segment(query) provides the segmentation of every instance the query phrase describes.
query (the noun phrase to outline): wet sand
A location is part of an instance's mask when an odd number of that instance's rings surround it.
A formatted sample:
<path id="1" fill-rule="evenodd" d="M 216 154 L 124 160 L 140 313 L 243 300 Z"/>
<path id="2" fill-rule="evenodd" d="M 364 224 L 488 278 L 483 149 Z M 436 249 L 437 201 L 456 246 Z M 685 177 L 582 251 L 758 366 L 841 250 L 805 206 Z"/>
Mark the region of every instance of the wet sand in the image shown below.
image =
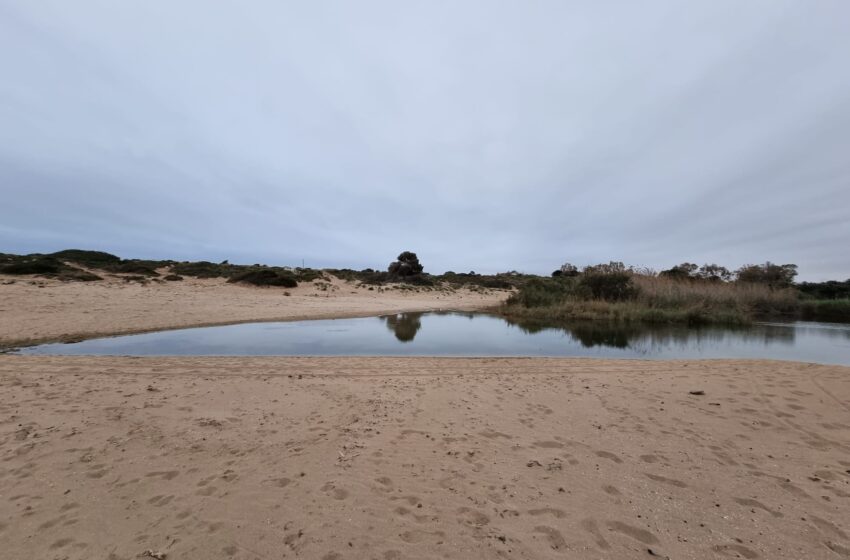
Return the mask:
<path id="1" fill-rule="evenodd" d="M 0 355 L 0 558 L 58 558 L 236 558 L 398 559 L 435 558 L 658 558 L 837 559 L 850 557 L 850 368 L 764 361 L 667 362 L 551 359 L 320 358 L 139 358 L 43 357 Z"/>

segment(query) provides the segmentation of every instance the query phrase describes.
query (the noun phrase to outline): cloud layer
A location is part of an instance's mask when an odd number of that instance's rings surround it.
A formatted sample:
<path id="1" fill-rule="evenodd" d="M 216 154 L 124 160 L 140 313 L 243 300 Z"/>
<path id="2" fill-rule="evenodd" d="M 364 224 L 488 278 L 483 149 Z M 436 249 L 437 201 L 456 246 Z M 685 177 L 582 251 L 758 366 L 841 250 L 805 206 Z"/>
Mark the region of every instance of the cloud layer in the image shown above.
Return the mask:
<path id="1" fill-rule="evenodd" d="M 547 273 L 566 260 L 581 265 L 614 259 L 661 269 L 685 260 L 730 265 L 767 260 L 798 263 L 803 279 L 850 278 L 847 244 L 850 239 L 850 63 L 849 4 L 843 1 L 593 2 L 162 2 L 33 2 L 0 0 L 0 187 L 3 193 L 0 252 L 50 251 L 68 247 L 97 248 L 127 256 L 329 266 L 383 267 L 402 250 L 415 250 L 429 271 L 497 271 L 511 269 Z"/>

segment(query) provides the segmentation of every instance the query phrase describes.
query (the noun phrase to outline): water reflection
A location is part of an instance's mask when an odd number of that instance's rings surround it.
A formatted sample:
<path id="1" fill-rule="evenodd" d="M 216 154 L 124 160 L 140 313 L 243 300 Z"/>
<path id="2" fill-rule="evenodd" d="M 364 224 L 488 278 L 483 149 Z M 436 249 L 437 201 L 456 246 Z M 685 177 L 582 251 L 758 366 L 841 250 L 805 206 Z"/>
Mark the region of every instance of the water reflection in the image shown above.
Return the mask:
<path id="1" fill-rule="evenodd" d="M 50 344 L 21 349 L 23 354 L 94 355 L 236 355 L 245 356 L 272 355 L 467 356 L 554 356 L 632 358 L 764 358 L 850 365 L 850 326 L 810 322 L 759 324 L 747 328 L 621 325 L 592 322 L 557 324 L 507 320 L 492 315 L 446 312 L 426 313 L 399 313 L 383 317 L 274 323 L 256 323 L 166 331 L 91 340 L 70 344 Z"/>
<path id="2" fill-rule="evenodd" d="M 515 320 L 504 318 L 506 322 L 528 334 L 536 334 L 546 331 L 559 331 L 564 333 L 568 339 L 575 341 L 585 348 L 602 347 L 621 349 L 628 349 L 645 354 L 671 347 L 685 348 L 698 347 L 705 344 L 716 345 L 728 342 L 751 345 L 755 344 L 768 345 L 778 344 L 794 345 L 797 329 L 788 324 L 763 324 L 752 327 L 709 326 L 689 327 L 678 325 L 645 325 L 598 322 L 557 323 Z M 850 331 L 833 329 L 834 333 L 842 333 L 838 336 L 849 336 Z"/>
<path id="3" fill-rule="evenodd" d="M 388 329 L 394 332 L 396 338 L 401 342 L 405 343 L 413 341 L 417 332 L 422 328 L 421 317 L 425 314 L 420 312 L 411 312 L 409 313 L 403 313 L 392 315 L 388 315 L 381 318 L 385 320 Z"/>

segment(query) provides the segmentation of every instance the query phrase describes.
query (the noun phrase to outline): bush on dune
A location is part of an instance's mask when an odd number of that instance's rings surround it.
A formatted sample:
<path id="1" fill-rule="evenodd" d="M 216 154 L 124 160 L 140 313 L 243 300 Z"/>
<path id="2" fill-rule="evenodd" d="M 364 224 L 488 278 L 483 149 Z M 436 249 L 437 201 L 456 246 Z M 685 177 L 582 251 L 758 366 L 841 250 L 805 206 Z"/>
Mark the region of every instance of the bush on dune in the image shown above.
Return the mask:
<path id="1" fill-rule="evenodd" d="M 297 286 L 297 281 L 292 276 L 269 269 L 261 269 L 247 271 L 233 276 L 227 281 L 230 283 L 244 283 L 259 286 L 276 286 L 293 288 Z"/>
<path id="2" fill-rule="evenodd" d="M 75 262 L 84 265 L 89 265 L 97 267 L 96 265 L 103 265 L 109 263 L 116 263 L 121 262 L 121 258 L 115 255 L 106 252 L 74 249 L 67 249 L 50 254 L 49 256 L 59 260 Z"/>
<path id="3" fill-rule="evenodd" d="M 234 273 L 232 265 L 225 263 L 218 264 L 206 261 L 200 261 L 196 262 L 187 262 L 177 263 L 171 266 L 170 271 L 173 274 L 198 278 L 212 278 L 229 277 Z"/>
<path id="4" fill-rule="evenodd" d="M 63 267 L 61 262 L 49 257 L 40 257 L 32 258 L 22 257 L 0 267 L 0 272 L 12 275 L 31 275 L 58 274 Z"/>

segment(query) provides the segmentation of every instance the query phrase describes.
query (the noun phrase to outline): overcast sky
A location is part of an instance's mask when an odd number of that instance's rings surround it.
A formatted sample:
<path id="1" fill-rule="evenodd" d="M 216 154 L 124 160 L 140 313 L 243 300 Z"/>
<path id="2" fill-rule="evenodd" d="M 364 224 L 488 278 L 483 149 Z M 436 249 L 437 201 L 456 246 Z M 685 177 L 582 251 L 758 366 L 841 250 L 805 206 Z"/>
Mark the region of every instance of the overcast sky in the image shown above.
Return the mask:
<path id="1" fill-rule="evenodd" d="M 384 268 L 401 250 L 417 251 L 427 271 L 550 272 L 566 261 L 581 265 L 612 260 L 662 269 L 683 261 L 714 262 L 733 268 L 752 262 L 798 263 L 802 279 L 849 278 L 850 267 L 850 3 L 846 0 L 650 1 L 380 2 L 0 0 L 0 252 L 49 252 L 69 247 L 106 250 L 127 257 L 222 260 L 325 267 Z"/>

